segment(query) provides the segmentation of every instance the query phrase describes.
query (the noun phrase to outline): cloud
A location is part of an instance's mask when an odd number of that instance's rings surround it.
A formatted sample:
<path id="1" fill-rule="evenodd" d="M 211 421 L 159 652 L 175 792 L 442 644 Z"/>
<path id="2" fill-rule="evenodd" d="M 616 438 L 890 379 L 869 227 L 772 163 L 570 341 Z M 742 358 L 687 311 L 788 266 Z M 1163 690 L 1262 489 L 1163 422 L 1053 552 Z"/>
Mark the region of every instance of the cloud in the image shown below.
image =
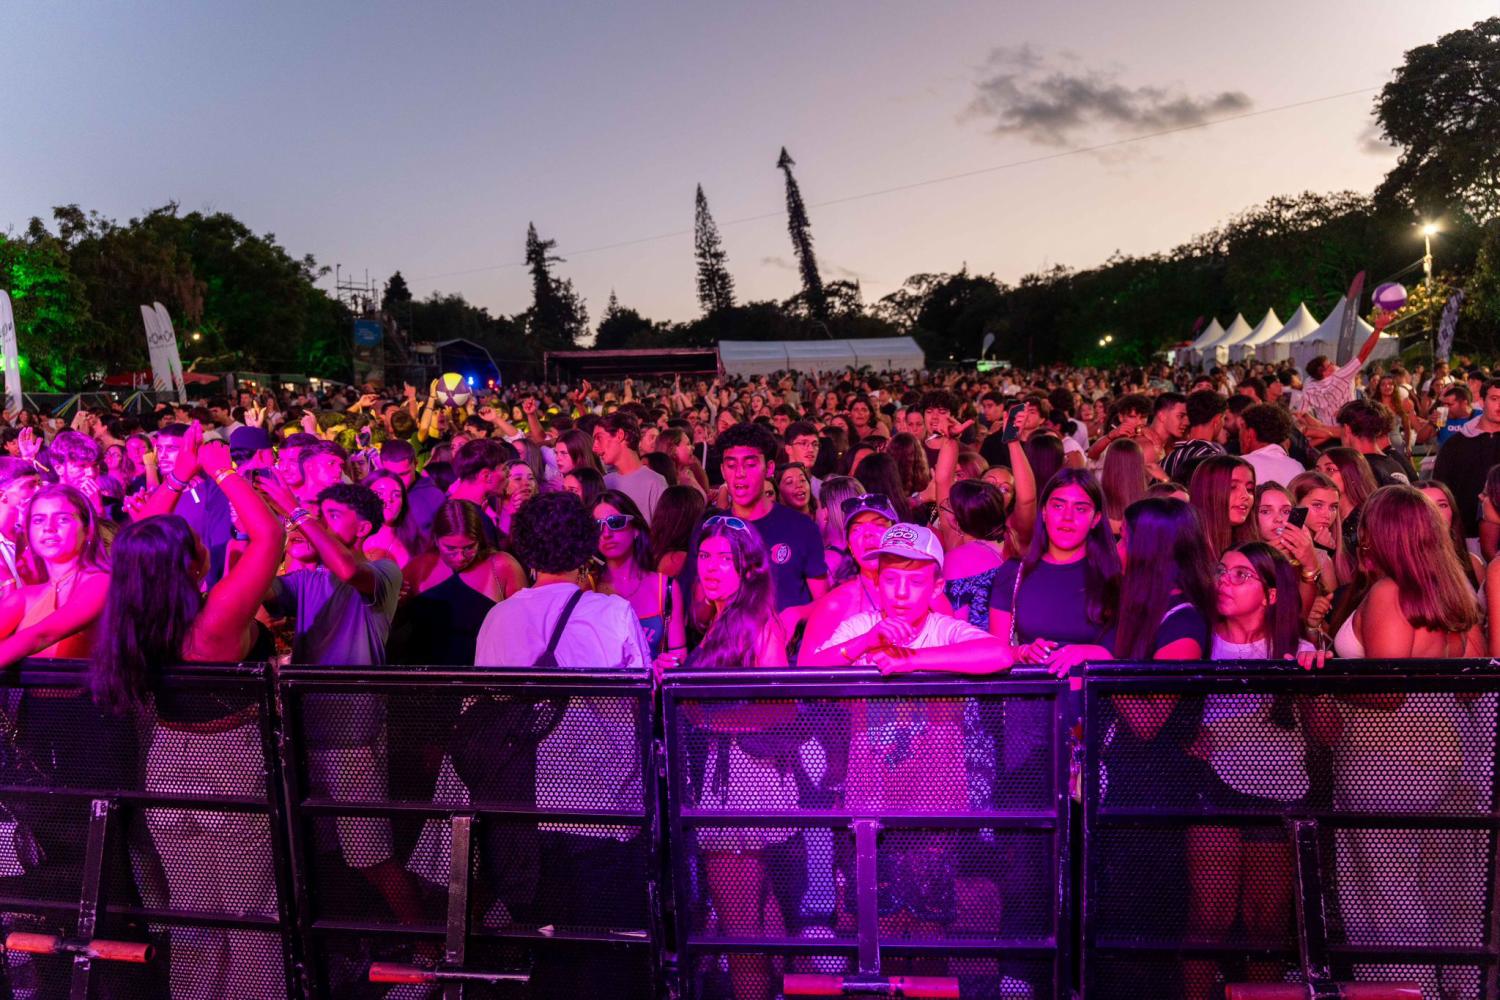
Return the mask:
<path id="1" fill-rule="evenodd" d="M 1119 132 L 1138 133 L 1189 126 L 1252 109 L 1252 98 L 1238 90 L 1196 95 L 1178 89 L 1151 85 L 1131 85 L 1121 81 L 1116 71 L 1087 69 L 1069 54 L 1048 55 L 1031 46 L 996 48 L 982 69 L 975 94 L 963 117 L 985 120 L 996 135 L 1016 135 L 1043 146 L 1075 145 L 1080 134 L 1102 127 Z"/>
<path id="2" fill-rule="evenodd" d="M 819 271 L 824 275 L 859 282 L 878 283 L 851 269 L 819 260 Z M 761 264 L 784 270 L 796 272 L 800 270 L 799 265 L 793 260 L 780 256 L 765 256 L 760 259 Z"/>
<path id="3" fill-rule="evenodd" d="M 1372 121 L 1366 123 L 1359 133 L 1357 139 L 1359 150 L 1369 155 L 1383 157 L 1389 157 L 1395 153 L 1395 147 L 1384 139 L 1378 124 Z"/>

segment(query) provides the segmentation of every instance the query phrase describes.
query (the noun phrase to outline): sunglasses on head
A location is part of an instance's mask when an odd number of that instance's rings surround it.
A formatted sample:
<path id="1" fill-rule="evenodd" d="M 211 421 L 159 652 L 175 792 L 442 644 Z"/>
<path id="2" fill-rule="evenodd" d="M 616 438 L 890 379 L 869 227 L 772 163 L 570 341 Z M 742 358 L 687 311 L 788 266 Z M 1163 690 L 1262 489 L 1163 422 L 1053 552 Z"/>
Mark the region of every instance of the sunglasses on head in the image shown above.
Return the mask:
<path id="1" fill-rule="evenodd" d="M 876 493 L 868 493 L 842 500 L 841 509 L 846 521 L 857 513 L 868 510 L 888 516 L 891 521 L 899 521 L 892 502 L 886 494 Z"/>
<path id="2" fill-rule="evenodd" d="M 606 528 L 612 531 L 620 531 L 631 526 L 632 520 L 629 515 L 616 513 L 612 515 L 595 519 L 597 524 L 602 528 Z"/>
<path id="3" fill-rule="evenodd" d="M 748 526 L 745 521 L 738 517 L 726 515 L 717 515 L 707 519 L 704 523 L 704 527 L 712 527 L 721 524 L 732 530 L 742 531 L 748 530 Z"/>

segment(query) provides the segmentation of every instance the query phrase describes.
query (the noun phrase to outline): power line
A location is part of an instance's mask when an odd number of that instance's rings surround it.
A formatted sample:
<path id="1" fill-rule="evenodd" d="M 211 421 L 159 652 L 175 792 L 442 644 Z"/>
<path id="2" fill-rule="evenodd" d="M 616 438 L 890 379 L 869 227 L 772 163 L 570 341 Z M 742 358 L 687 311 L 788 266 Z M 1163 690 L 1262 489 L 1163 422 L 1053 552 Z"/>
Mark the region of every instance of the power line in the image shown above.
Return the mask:
<path id="1" fill-rule="evenodd" d="M 946 183 L 1147 141 L 1175 134 L 1282 112 L 1379 91 L 1380 86 L 1371 86 L 1244 113 L 1174 127 L 1086 146 L 1082 146 L 962 172 L 941 176 L 809 204 L 809 208 L 830 207 Z M 693 230 L 689 228 L 577 250 L 559 251 L 560 255 L 571 258 L 692 235 Z M 523 266 L 524 260 L 410 278 L 408 282 L 421 282 Z M 719 222 L 721 228 L 782 217 L 783 212 L 779 210 Z"/>

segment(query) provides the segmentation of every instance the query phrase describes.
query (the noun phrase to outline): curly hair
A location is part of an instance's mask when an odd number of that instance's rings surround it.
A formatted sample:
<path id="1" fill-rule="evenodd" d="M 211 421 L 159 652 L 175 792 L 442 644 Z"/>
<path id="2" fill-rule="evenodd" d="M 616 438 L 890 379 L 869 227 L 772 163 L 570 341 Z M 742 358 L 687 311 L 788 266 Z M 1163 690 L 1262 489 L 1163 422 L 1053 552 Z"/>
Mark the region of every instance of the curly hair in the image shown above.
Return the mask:
<path id="1" fill-rule="evenodd" d="M 319 505 L 329 501 L 341 504 L 352 509 L 359 518 L 368 522 L 372 532 L 381 528 L 384 523 L 384 505 L 378 495 L 369 487 L 364 485 L 339 483 L 327 487 L 320 492 L 316 498 Z"/>
<path id="2" fill-rule="evenodd" d="M 751 423 L 737 423 L 719 434 L 716 441 L 717 448 L 721 455 L 734 447 L 744 447 L 753 448 L 761 453 L 768 465 L 774 462 L 778 449 L 778 444 L 772 432 L 763 425 Z"/>
<path id="3" fill-rule="evenodd" d="M 511 539 L 514 552 L 524 565 L 535 572 L 568 573 L 585 567 L 594 556 L 598 546 L 599 528 L 592 515 L 579 498 L 568 492 L 545 492 L 530 498 L 517 510 L 512 522 Z"/>

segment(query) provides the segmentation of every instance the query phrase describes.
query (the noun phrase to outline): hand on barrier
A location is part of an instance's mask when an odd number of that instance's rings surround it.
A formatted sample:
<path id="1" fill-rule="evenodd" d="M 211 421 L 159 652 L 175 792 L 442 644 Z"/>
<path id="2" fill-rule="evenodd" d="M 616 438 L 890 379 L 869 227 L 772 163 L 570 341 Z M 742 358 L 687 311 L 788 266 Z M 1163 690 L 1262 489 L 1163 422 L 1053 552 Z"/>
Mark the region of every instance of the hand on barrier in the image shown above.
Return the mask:
<path id="1" fill-rule="evenodd" d="M 1113 658 L 1112 652 L 1103 646 L 1086 644 L 1072 644 L 1055 649 L 1045 661 L 1050 674 L 1057 677 L 1065 677 L 1075 668 L 1090 660 L 1108 660 Z"/>
<path id="2" fill-rule="evenodd" d="M 1285 660 L 1295 660 L 1304 670 L 1319 670 L 1325 667 L 1332 654 L 1329 650 L 1322 649 L 1300 651 L 1294 656 L 1290 653 L 1285 656 Z"/>

